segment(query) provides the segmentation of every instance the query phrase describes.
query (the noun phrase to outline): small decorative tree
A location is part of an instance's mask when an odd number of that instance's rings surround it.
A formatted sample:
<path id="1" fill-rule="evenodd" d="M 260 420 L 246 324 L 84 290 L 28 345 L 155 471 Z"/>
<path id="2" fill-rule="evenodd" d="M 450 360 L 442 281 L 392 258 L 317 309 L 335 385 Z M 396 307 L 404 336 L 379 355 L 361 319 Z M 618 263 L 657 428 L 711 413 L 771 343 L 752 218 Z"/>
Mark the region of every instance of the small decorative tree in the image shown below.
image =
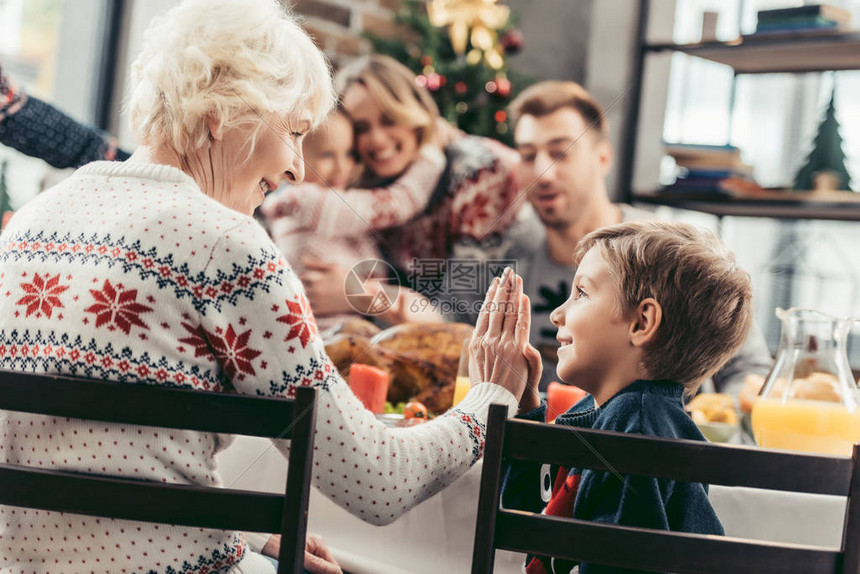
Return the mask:
<path id="1" fill-rule="evenodd" d="M 839 124 L 836 118 L 835 105 L 835 87 L 814 141 L 812 150 L 807 158 L 805 165 L 797 172 L 793 189 L 805 191 L 816 189 L 816 183 L 817 175 L 826 172 L 830 179 L 836 179 L 835 188 L 842 190 L 851 190 L 850 184 L 851 178 L 845 164 L 845 156 L 842 146 L 842 138 L 839 132 Z"/>

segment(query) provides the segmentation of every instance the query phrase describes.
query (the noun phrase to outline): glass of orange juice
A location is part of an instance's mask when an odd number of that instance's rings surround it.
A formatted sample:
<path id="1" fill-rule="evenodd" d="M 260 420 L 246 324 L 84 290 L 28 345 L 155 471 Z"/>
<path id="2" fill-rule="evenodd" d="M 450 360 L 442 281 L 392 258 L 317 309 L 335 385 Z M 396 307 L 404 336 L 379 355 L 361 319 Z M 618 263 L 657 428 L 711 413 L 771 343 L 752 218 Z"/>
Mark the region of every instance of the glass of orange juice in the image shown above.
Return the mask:
<path id="1" fill-rule="evenodd" d="M 460 357 L 458 370 L 455 382 L 454 392 L 452 406 L 455 406 L 463 400 L 471 387 L 471 382 L 469 376 L 469 344 L 470 340 L 466 339 L 463 343 Z"/>

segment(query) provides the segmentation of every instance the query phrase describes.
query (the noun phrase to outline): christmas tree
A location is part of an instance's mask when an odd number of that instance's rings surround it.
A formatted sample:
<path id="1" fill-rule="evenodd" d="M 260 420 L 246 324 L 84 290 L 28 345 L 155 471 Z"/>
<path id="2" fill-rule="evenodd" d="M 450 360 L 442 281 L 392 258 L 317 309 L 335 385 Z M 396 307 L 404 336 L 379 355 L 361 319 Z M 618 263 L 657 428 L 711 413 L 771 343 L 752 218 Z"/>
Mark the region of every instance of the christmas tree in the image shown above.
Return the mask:
<path id="1" fill-rule="evenodd" d="M 506 108 L 511 98 L 530 82 L 524 77 L 509 70 L 506 56 L 519 50 L 522 44 L 522 35 L 508 20 L 507 7 L 495 6 L 502 12 L 501 17 L 486 17 L 486 0 L 435 0 L 430 3 L 433 21 L 428 13 L 428 7 L 423 0 L 403 0 L 402 7 L 395 20 L 406 32 L 398 37 L 388 38 L 366 34 L 376 52 L 391 56 L 415 72 L 417 82 L 428 89 L 434 98 L 443 117 L 469 134 L 492 137 L 510 145 L 512 141 Z M 462 16 L 474 8 L 475 18 L 484 18 L 473 22 L 470 35 Z"/>
<path id="2" fill-rule="evenodd" d="M 831 94 L 830 101 L 813 143 L 813 148 L 804 165 L 796 175 L 794 189 L 799 190 L 812 190 L 817 188 L 816 181 L 818 174 L 827 173 L 836 180 L 834 187 L 838 190 L 850 190 L 850 176 L 845 164 L 845 155 L 842 148 L 842 138 L 839 132 L 839 124 L 836 118 L 835 105 L 835 88 Z"/>

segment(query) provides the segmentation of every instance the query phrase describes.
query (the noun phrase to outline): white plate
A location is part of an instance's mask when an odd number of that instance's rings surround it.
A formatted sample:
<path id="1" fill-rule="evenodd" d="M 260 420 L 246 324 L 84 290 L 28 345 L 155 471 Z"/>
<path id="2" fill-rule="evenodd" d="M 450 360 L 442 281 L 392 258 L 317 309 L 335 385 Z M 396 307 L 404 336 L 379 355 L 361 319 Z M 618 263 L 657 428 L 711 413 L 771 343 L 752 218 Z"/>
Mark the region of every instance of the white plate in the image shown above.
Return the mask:
<path id="1" fill-rule="evenodd" d="M 404 419 L 404 415 L 400 414 L 377 414 L 375 417 L 389 427 L 396 427 Z"/>

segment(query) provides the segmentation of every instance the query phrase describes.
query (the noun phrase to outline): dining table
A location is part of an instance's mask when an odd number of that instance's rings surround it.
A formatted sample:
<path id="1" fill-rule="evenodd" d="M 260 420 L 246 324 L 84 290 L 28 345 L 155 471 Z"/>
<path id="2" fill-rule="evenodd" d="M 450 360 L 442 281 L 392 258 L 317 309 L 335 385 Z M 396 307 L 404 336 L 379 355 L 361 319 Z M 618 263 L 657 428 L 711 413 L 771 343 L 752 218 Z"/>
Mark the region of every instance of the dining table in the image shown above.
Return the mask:
<path id="1" fill-rule="evenodd" d="M 442 572 L 456 574 L 469 572 L 476 524 L 477 506 L 482 465 L 480 460 L 449 487 L 418 505 L 389 525 L 375 526 L 358 519 L 313 488 L 310 495 L 308 531 L 322 535 L 341 567 L 352 574 L 428 574 Z M 846 504 L 846 497 L 807 494 L 711 485 L 709 493 L 710 500 L 723 524 L 727 536 L 835 548 L 840 548 Z M 225 487 L 266 492 L 283 493 L 286 482 L 287 461 L 268 439 L 236 436 L 231 446 L 217 455 L 219 470 Z M 523 554 L 497 551 L 494 571 L 500 574 L 522 573 Z"/>

